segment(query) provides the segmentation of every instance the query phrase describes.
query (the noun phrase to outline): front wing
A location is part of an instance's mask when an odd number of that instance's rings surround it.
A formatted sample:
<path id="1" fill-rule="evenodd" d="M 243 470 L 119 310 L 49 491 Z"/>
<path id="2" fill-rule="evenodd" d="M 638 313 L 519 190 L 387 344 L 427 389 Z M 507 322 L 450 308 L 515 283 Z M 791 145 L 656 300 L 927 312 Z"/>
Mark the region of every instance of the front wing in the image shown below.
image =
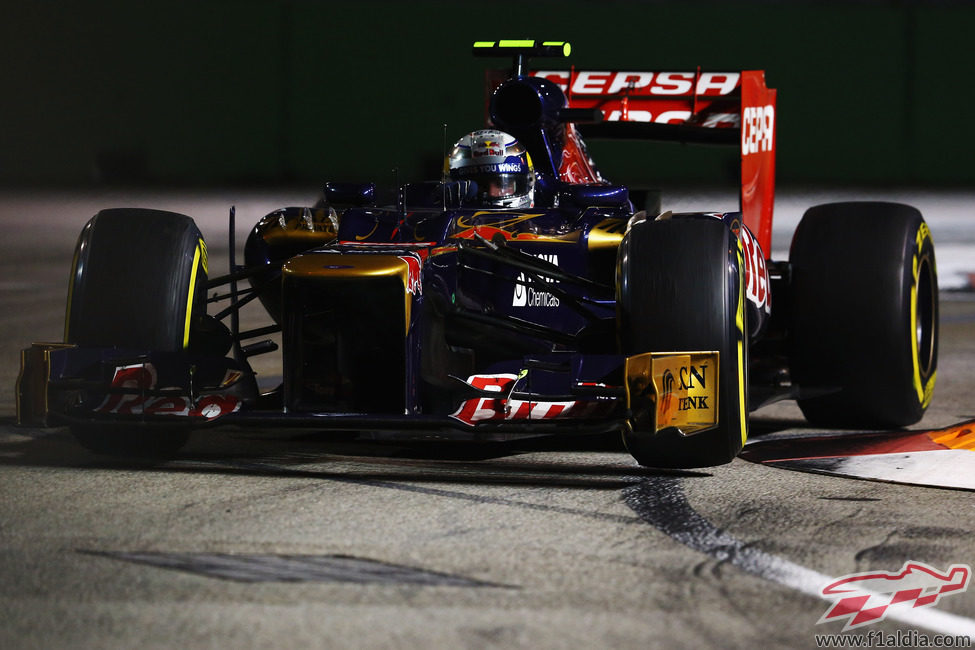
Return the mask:
<path id="1" fill-rule="evenodd" d="M 630 428 L 650 435 L 674 427 L 689 436 L 717 426 L 719 353 L 708 351 L 648 353 L 631 356 L 563 353 L 523 359 L 521 366 L 455 379 L 456 385 L 447 391 L 454 407 L 443 413 L 413 413 L 297 412 L 283 408 L 273 393 L 258 395 L 253 375 L 226 357 L 193 357 L 184 353 L 151 353 L 39 343 L 23 351 L 17 387 L 17 423 L 28 427 L 103 423 L 198 428 L 229 424 L 275 427 L 309 427 L 346 431 L 439 431 L 479 435 L 595 433 Z"/>

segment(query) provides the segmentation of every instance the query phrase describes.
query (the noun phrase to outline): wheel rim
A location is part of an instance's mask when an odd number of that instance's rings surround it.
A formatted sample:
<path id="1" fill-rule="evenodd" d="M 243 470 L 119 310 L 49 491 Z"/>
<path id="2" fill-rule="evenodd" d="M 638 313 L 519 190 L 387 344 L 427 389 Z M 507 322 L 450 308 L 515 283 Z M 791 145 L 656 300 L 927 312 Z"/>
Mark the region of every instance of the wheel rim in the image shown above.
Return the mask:
<path id="1" fill-rule="evenodd" d="M 916 303 L 917 315 L 915 326 L 915 331 L 919 368 L 921 375 L 926 378 L 931 372 L 934 362 L 934 342 L 936 338 L 936 293 L 934 289 L 934 278 L 929 258 L 925 257 L 920 260 L 918 272 Z"/>

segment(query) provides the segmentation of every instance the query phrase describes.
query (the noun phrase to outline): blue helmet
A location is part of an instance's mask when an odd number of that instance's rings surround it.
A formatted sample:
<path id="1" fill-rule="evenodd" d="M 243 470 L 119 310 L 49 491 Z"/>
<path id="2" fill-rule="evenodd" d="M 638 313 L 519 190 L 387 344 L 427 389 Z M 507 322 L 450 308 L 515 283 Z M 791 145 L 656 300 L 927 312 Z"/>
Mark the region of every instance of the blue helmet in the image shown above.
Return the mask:
<path id="1" fill-rule="evenodd" d="M 507 208 L 524 208 L 533 206 L 534 172 L 530 157 L 525 147 L 509 134 L 498 130 L 488 129 L 473 132 L 463 137 L 454 146 L 447 160 L 450 178 L 457 181 L 474 181 L 477 185 L 477 202 L 486 207 Z"/>

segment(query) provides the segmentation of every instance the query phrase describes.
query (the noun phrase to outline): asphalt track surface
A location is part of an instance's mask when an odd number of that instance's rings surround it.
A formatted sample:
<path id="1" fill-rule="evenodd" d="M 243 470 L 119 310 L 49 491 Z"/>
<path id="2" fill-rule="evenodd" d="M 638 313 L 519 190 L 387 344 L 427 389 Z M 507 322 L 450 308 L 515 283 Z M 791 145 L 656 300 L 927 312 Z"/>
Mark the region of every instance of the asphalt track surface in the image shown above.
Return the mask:
<path id="1" fill-rule="evenodd" d="M 478 445 L 331 440 L 315 433 L 225 429 L 194 438 L 178 459 L 156 466 L 102 459 L 84 450 L 63 430 L 24 429 L 13 426 L 18 350 L 33 341 L 60 339 L 72 244 L 84 221 L 100 208 L 135 205 L 180 211 L 196 217 L 209 241 L 212 268 L 226 264 L 225 213 L 236 203 L 241 236 L 266 211 L 315 199 L 303 191 L 245 192 L 228 190 L 202 193 L 104 191 L 0 194 L 0 580 L 0 648 L 190 647 L 481 648 L 816 647 L 816 634 L 840 633 L 842 623 L 816 623 L 832 604 L 821 596 L 822 586 L 844 575 L 868 571 L 896 572 L 909 560 L 937 568 L 975 564 L 975 500 L 971 491 L 860 480 L 785 470 L 739 459 L 724 467 L 672 473 L 638 467 L 614 440 L 580 440 Z M 975 418 L 975 304 L 967 294 L 943 294 L 939 379 L 933 403 L 919 429 L 934 429 Z M 884 621 L 856 629 L 851 634 L 964 635 L 975 639 L 975 587 L 924 608 L 891 608 Z M 893 197 L 918 204 L 930 219 L 935 242 L 956 247 L 975 226 L 967 223 L 972 196 L 922 194 Z M 761 409 L 752 419 L 752 439 L 759 442 L 820 433 L 806 425 L 792 403 Z M 798 207 L 833 197 L 827 192 L 780 196 L 777 247 L 786 246 Z M 694 204 L 700 197 L 675 197 L 677 209 L 725 208 Z M 946 237 L 940 240 L 937 211 L 946 204 Z M 265 382 L 274 382 L 276 368 L 259 367 Z"/>

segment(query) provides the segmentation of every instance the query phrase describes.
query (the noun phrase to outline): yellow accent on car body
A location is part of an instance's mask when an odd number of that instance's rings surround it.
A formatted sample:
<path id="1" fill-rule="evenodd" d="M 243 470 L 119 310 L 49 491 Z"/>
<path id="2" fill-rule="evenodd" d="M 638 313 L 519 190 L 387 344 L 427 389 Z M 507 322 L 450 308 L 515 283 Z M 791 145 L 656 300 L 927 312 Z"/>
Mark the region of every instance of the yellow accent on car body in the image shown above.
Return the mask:
<path id="1" fill-rule="evenodd" d="M 61 343 L 33 343 L 30 348 L 21 350 L 21 362 L 15 390 L 16 406 L 16 422 L 18 426 L 48 426 L 49 401 L 48 384 L 50 376 L 50 355 L 52 351 L 75 347 L 73 344 Z"/>
<path id="2" fill-rule="evenodd" d="M 405 330 L 408 334 L 411 320 L 412 294 L 408 291 L 410 268 L 410 264 L 396 255 L 382 255 L 335 253 L 316 253 L 312 252 L 296 256 L 287 262 L 282 268 L 283 276 L 308 277 L 323 279 L 341 278 L 398 277 L 403 285 Z"/>
<path id="3" fill-rule="evenodd" d="M 614 218 L 607 218 L 594 226 L 589 232 L 587 240 L 589 250 L 610 249 L 618 248 L 626 231 L 627 223 L 626 219 Z"/>

